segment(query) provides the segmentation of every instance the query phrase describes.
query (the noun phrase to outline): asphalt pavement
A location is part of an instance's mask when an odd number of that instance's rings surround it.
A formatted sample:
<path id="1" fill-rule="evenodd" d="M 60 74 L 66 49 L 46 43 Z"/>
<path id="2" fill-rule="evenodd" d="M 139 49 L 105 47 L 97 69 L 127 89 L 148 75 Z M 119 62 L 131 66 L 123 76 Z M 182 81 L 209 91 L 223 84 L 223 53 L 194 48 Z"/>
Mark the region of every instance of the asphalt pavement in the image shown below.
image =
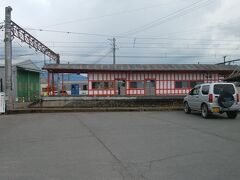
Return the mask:
<path id="1" fill-rule="evenodd" d="M 188 115 L 181 111 L 163 111 L 159 112 L 122 112 L 56 113 L 0 115 L 0 180 L 119 180 L 144 179 L 156 180 L 240 180 L 240 113 L 238 119 L 230 120 L 224 115 L 215 116 L 210 119 L 202 119 L 199 113 L 195 113 Z"/>

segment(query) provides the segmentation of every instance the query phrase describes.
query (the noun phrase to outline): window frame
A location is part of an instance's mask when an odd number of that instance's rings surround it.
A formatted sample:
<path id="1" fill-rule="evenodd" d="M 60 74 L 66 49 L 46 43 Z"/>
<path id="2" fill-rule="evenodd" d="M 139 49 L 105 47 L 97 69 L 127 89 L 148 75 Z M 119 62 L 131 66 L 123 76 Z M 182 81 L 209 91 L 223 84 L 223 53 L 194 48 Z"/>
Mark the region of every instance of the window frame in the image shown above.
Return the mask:
<path id="1" fill-rule="evenodd" d="M 202 85 L 201 90 L 201 94 L 205 96 L 208 96 L 209 94 L 210 89 L 210 85 Z M 204 86 L 208 86 L 208 93 L 207 94 L 203 93 L 203 88 Z"/>
<path id="2" fill-rule="evenodd" d="M 175 81 L 174 85 L 175 89 L 190 89 L 189 86 L 189 81 L 183 80 L 179 80 Z M 187 82 L 187 87 L 180 87 L 182 88 L 176 87 L 176 83 L 180 83 L 178 82 Z"/>
<path id="3" fill-rule="evenodd" d="M 197 87 L 192 88 L 189 93 L 189 95 L 194 96 L 195 96 L 199 95 L 200 91 L 200 86 L 195 86 Z M 198 93 L 194 93 L 194 91 L 198 91 Z"/>
<path id="4" fill-rule="evenodd" d="M 205 83 L 203 82 L 199 80 L 200 81 L 196 80 L 175 80 L 177 81 L 173 81 L 175 82 L 174 85 L 175 89 L 180 89 L 178 90 L 185 89 L 192 89 L 196 87 L 196 86 L 201 84 L 201 83 Z M 187 82 L 187 87 L 181 87 L 183 88 L 176 87 L 176 83 L 179 82 Z M 191 82 L 196 82 L 200 84 L 196 84 L 195 86 L 191 87 Z"/>
<path id="5" fill-rule="evenodd" d="M 91 81 L 92 88 L 90 89 L 95 90 L 114 90 L 114 81 Z M 93 83 L 103 83 L 103 88 L 98 88 L 94 88 Z M 109 88 L 109 85 L 108 88 L 104 88 L 105 87 L 104 83 L 112 83 L 112 87 Z"/>
<path id="6" fill-rule="evenodd" d="M 221 95 L 219 94 L 224 93 L 224 89 L 225 88 L 227 87 L 222 87 L 224 88 L 220 87 L 222 88 L 223 91 L 219 92 L 220 93 L 216 92 L 215 86 L 224 85 L 222 86 L 231 85 L 232 90 L 233 90 L 235 91 L 230 93 L 233 94 L 233 95 L 237 93 L 235 87 L 234 89 L 234 85 L 232 84 L 227 84 L 221 83 L 223 84 L 214 84 L 213 89 L 213 93 L 217 95 Z M 229 92 L 229 91 L 228 90 L 228 92 Z"/>
<path id="7" fill-rule="evenodd" d="M 198 86 L 194 88 L 193 91 L 193 95 L 195 96 L 199 95 L 200 90 L 200 86 Z M 194 94 L 194 90 L 195 90 L 199 93 Z"/>
<path id="8" fill-rule="evenodd" d="M 145 87 L 145 81 L 143 80 L 137 80 L 135 81 L 129 81 L 128 84 L 129 89 L 134 89 L 135 90 L 139 89 L 143 90 Z M 136 83 L 141 82 L 143 86 L 141 87 L 134 88 L 129 85 L 132 83 L 134 82 L 138 82 Z"/>

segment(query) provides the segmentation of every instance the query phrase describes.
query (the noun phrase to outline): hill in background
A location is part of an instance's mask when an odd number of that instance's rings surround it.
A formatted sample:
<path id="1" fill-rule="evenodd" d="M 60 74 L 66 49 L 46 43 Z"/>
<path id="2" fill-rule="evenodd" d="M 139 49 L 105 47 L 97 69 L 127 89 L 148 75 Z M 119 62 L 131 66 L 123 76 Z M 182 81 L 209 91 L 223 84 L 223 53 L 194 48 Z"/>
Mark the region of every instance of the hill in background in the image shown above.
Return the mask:
<path id="1" fill-rule="evenodd" d="M 87 81 L 87 77 L 83 75 L 79 74 L 64 74 L 64 78 L 63 80 L 66 81 Z M 47 82 L 47 73 L 46 71 L 42 71 L 40 74 L 41 83 L 42 82 Z M 54 77 L 55 81 L 57 80 L 57 75 L 56 73 Z M 60 78 L 62 80 L 62 75 L 61 73 Z"/>

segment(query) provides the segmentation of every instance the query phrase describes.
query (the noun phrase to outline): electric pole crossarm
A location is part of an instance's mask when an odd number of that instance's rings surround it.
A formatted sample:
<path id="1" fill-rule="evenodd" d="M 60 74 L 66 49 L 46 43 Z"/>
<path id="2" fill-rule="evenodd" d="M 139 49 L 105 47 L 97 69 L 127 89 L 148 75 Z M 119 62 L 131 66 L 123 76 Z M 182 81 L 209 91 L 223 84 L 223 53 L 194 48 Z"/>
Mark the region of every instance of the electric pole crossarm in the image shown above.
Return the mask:
<path id="1" fill-rule="evenodd" d="M 224 65 L 228 63 L 231 63 L 240 61 L 240 59 L 234 59 L 236 60 L 232 60 L 226 61 L 222 63 L 217 63 L 217 65 L 219 65 L 224 64 Z"/>
<path id="2" fill-rule="evenodd" d="M 12 21 L 11 22 L 11 35 L 19 39 L 23 42 L 27 43 L 30 47 L 32 47 L 37 51 L 39 51 L 46 55 L 51 59 L 54 60 L 58 65 L 60 62 L 60 58 L 59 54 L 57 54 L 50 49 L 45 45 L 35 38 L 30 34 L 18 25 Z"/>

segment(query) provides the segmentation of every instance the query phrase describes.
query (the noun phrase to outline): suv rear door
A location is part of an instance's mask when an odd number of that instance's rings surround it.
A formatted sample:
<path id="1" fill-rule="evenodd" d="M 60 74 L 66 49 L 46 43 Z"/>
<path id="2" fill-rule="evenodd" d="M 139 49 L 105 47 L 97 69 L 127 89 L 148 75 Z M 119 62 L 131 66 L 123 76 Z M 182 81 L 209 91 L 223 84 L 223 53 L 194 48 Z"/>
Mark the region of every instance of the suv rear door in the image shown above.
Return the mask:
<path id="1" fill-rule="evenodd" d="M 219 105 L 218 103 L 218 99 L 220 95 L 224 95 L 226 93 L 233 95 L 234 99 L 234 103 L 236 103 L 237 98 L 236 95 L 237 97 L 236 93 L 236 89 L 234 85 L 230 83 L 224 83 L 220 84 L 214 84 L 213 89 L 213 98 L 214 96 L 213 100 L 214 98 L 213 102 L 214 104 Z"/>

